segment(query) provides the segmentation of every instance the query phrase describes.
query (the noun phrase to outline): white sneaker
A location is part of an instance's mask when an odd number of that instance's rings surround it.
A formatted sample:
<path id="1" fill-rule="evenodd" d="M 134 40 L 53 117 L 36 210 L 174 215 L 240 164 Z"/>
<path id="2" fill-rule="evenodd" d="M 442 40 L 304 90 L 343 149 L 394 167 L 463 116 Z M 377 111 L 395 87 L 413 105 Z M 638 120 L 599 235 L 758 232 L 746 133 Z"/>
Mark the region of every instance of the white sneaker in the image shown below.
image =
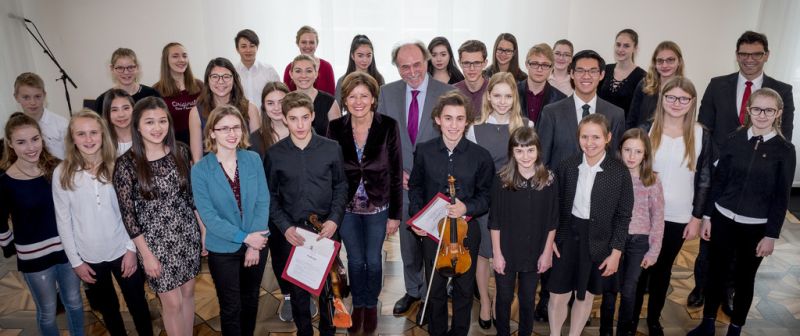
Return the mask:
<path id="1" fill-rule="evenodd" d="M 284 299 L 281 304 L 278 310 L 279 319 L 284 322 L 289 322 L 293 321 L 292 309 L 290 295 L 284 295 Z"/>

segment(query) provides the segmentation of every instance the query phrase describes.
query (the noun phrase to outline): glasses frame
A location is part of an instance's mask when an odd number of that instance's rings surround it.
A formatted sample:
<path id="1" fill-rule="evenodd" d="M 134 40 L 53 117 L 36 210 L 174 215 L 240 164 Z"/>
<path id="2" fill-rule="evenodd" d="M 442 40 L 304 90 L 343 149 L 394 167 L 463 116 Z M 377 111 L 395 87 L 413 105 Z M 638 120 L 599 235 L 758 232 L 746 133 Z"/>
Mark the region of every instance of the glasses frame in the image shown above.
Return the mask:
<path id="1" fill-rule="evenodd" d="M 756 117 L 762 114 L 762 112 L 765 116 L 769 117 L 773 117 L 776 116 L 779 111 L 778 109 L 768 108 L 763 109 L 758 107 L 749 107 L 747 108 L 748 114 L 749 114 L 754 117 Z M 754 111 L 758 111 L 756 113 L 752 112 Z"/>
<path id="2" fill-rule="evenodd" d="M 209 77 L 209 81 L 218 82 L 222 82 L 226 83 L 232 81 L 234 76 L 231 74 L 226 74 L 222 75 L 216 74 L 210 74 Z"/>
<path id="3" fill-rule="evenodd" d="M 113 69 L 115 72 L 120 73 L 126 73 L 124 72 L 132 73 L 136 71 L 138 67 L 138 65 L 130 65 L 128 66 L 114 66 Z"/>
<path id="4" fill-rule="evenodd" d="M 669 104 L 673 104 L 677 101 L 680 105 L 685 105 L 683 106 L 690 104 L 694 98 L 692 97 L 680 97 L 672 95 L 664 95 L 663 98 L 665 102 Z"/>
<path id="5" fill-rule="evenodd" d="M 545 63 L 530 62 L 526 62 L 527 67 L 531 69 L 540 70 L 550 70 L 553 66 L 553 64 Z"/>
<path id="6" fill-rule="evenodd" d="M 738 58 L 743 60 L 749 58 L 754 59 L 752 60 L 760 61 L 764 56 L 768 54 L 768 52 L 758 52 L 750 53 L 740 52 L 736 52 L 737 58 Z"/>
<path id="7" fill-rule="evenodd" d="M 243 128 L 240 124 L 236 126 L 227 126 L 219 128 L 213 128 L 214 131 L 219 132 L 223 134 L 239 133 L 243 132 Z"/>

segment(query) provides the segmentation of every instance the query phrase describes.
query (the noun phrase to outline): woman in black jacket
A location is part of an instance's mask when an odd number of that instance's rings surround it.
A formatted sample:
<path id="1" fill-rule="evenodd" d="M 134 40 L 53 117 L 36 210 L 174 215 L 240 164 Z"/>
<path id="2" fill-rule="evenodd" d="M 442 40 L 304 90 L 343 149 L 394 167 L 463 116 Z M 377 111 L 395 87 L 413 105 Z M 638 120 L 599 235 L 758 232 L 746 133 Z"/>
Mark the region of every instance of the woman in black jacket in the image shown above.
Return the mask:
<path id="1" fill-rule="evenodd" d="M 388 116 L 375 113 L 379 89 L 377 81 L 367 73 L 358 71 L 346 76 L 342 84 L 342 100 L 349 113 L 343 117 L 330 122 L 327 134 L 329 138 L 337 140 L 342 148 L 344 167 L 349 187 L 348 202 L 344 219 L 339 231 L 348 253 L 349 280 L 353 297 L 353 325 L 349 331 L 358 332 L 362 327 L 365 333 L 372 333 L 377 327 L 377 301 L 382 282 L 381 253 L 385 236 L 396 232 L 400 223 L 402 207 L 402 155 L 397 122 Z"/>
<path id="2" fill-rule="evenodd" d="M 707 204 L 702 231 L 702 238 L 710 241 L 710 269 L 702 324 L 689 332 L 688 336 L 714 335 L 717 310 L 724 295 L 723 290 L 727 278 L 734 278 L 735 295 L 733 309 L 727 335 L 740 335 L 753 299 L 755 276 L 762 260 L 773 253 L 775 241 L 779 237 L 787 208 L 795 169 L 796 157 L 794 146 L 781 134 L 780 117 L 783 111 L 783 103 L 779 94 L 772 89 L 762 88 L 752 93 L 747 104 L 747 115 L 744 126 L 730 135 L 722 147 L 712 181 L 710 200 Z M 728 267 L 735 260 L 733 275 Z"/>

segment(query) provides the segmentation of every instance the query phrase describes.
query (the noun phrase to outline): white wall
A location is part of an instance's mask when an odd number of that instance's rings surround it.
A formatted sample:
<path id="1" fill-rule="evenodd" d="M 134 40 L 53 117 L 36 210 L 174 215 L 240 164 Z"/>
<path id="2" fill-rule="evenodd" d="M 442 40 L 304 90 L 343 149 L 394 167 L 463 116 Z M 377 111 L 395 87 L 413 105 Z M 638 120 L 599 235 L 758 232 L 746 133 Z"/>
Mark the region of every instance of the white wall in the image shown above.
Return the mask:
<path id="1" fill-rule="evenodd" d="M 353 35 L 363 32 L 373 40 L 379 69 L 388 81 L 400 78 L 390 62 L 390 49 L 399 40 L 415 38 L 427 42 L 438 34 L 448 37 L 455 48 L 467 39 L 482 39 L 490 49 L 498 33 L 511 32 L 517 36 L 522 54 L 533 44 L 567 38 L 579 49 L 595 49 L 611 62 L 614 35 L 622 28 L 634 28 L 640 35 L 638 62 L 645 69 L 655 45 L 664 40 L 673 40 L 683 48 L 688 76 L 694 81 L 701 95 L 711 77 L 736 71 L 735 40 L 747 29 L 764 31 L 770 38 L 771 57 L 765 71 L 775 78 L 795 84 L 795 102 L 800 90 L 800 59 L 787 55 L 800 55 L 800 24 L 791 24 L 800 13 L 800 4 L 791 0 L 753 1 L 707 0 L 675 0 L 668 2 L 625 0 L 596 1 L 588 0 L 547 1 L 415 0 L 388 3 L 380 0 L 350 0 L 336 1 L 312 0 L 276 1 L 238 0 L 223 3 L 207 0 L 141 0 L 135 3 L 118 0 L 0 0 L 0 43 L 5 50 L 0 51 L 0 122 L 4 122 L 11 112 L 18 109 L 11 96 L 14 77 L 21 71 L 35 71 L 45 79 L 50 109 L 68 114 L 61 84 L 53 81 L 60 74 L 23 30 L 20 22 L 8 18 L 7 13 L 20 14 L 36 22 L 51 48 L 79 86 L 77 90 L 71 89 L 74 110 L 79 108 L 83 98 L 93 99 L 111 85 L 108 64 L 111 52 L 118 47 L 129 47 L 137 52 L 142 68 L 141 82 L 150 85 L 157 80 L 161 49 L 167 42 L 178 41 L 188 48 L 194 73 L 201 78 L 208 60 L 220 56 L 237 59 L 232 38 L 239 29 L 250 28 L 259 33 L 262 43 L 258 58 L 273 65 L 281 75 L 285 66 L 298 52 L 294 44 L 296 28 L 306 23 L 318 29 L 321 39 L 317 54 L 332 63 L 336 74 L 342 74 L 346 68 L 349 45 Z"/>

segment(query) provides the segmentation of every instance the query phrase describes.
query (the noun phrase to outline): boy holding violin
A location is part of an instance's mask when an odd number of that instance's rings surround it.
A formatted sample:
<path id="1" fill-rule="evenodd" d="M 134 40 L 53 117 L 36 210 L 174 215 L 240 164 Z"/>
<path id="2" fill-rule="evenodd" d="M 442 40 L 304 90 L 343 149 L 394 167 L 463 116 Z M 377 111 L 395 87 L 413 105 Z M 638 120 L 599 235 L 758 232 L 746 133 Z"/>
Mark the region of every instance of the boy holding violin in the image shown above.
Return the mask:
<path id="1" fill-rule="evenodd" d="M 494 172 L 494 164 L 488 151 L 466 139 L 463 134 L 473 121 L 474 116 L 468 99 L 455 90 L 440 97 L 432 113 L 432 118 L 441 132 L 441 136 L 417 145 L 412 169 L 408 184 L 409 188 L 409 212 L 412 216 L 418 212 L 439 192 L 449 196 L 448 176 L 453 176 L 455 180 L 456 199 L 454 204 L 448 205 L 448 218 L 460 218 L 465 215 L 475 219 L 489 210 L 490 194 Z M 467 226 L 466 235 L 460 234 L 460 241 L 450 242 L 450 237 L 442 236 L 442 246 L 446 246 L 450 243 L 458 243 L 467 248 L 472 261 L 467 271 L 452 277 L 453 289 L 452 295 L 453 305 L 452 323 L 448 332 L 448 321 L 442 316 L 447 316 L 447 288 L 448 276 L 437 270 L 433 270 L 438 246 L 432 239 L 423 239 L 424 263 L 430 285 L 425 320 L 429 320 L 428 332 L 432 335 L 467 335 L 469 331 L 475 279 L 475 263 L 481 236 L 477 220 L 470 220 Z M 422 236 L 426 235 L 425 231 L 413 229 L 415 233 Z M 430 315 L 438 318 L 429 319 Z"/>
<path id="2" fill-rule="evenodd" d="M 339 145 L 334 141 L 313 133 L 311 125 L 314 119 L 313 105 L 311 99 L 303 93 L 293 92 L 286 95 L 282 102 L 282 111 L 289 129 L 290 135 L 269 148 L 264 163 L 271 198 L 270 205 L 270 218 L 292 246 L 303 246 L 304 240 L 297 232 L 298 228 L 317 232 L 309 221 L 309 215 L 316 214 L 322 223 L 322 228 L 318 232 L 320 237 L 333 238 L 339 225 L 342 221 L 347 200 L 348 186 L 343 167 L 342 151 Z M 313 331 L 309 302 L 310 294 L 296 285 L 291 285 L 291 296 L 292 312 L 298 336 L 313 336 Z M 336 330 L 331 321 L 329 295 L 325 288 L 319 297 L 320 317 L 319 330 L 321 335 L 333 335 Z"/>

